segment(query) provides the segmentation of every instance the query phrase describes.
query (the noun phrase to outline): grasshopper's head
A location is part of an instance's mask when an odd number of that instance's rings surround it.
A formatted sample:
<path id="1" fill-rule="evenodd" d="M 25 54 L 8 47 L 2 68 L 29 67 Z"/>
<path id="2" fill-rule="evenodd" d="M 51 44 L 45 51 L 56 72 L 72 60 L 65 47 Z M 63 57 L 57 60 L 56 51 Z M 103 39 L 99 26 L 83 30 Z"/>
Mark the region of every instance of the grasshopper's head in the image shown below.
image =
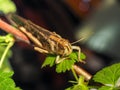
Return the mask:
<path id="1" fill-rule="evenodd" d="M 59 43 L 58 44 L 58 50 L 57 51 L 59 52 L 57 52 L 59 55 L 66 56 L 72 53 L 72 49 L 71 45 L 68 40 L 64 39 L 61 39 Z"/>
<path id="2" fill-rule="evenodd" d="M 51 46 L 50 50 L 52 50 L 52 52 L 58 55 L 65 56 L 66 56 L 72 53 L 72 49 L 71 45 L 68 40 L 65 39 L 60 37 L 59 35 L 55 34 L 54 34 L 49 37 L 50 48 Z"/>

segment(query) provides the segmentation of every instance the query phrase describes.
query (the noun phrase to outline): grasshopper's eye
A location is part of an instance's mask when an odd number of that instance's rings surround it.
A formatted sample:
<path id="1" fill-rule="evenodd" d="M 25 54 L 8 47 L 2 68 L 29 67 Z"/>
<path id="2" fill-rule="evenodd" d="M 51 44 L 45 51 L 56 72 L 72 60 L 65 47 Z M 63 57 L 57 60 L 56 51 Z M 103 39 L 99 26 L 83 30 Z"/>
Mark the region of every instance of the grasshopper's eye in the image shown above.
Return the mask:
<path id="1" fill-rule="evenodd" d="M 60 43 L 58 45 L 59 49 L 64 50 L 64 46 Z"/>

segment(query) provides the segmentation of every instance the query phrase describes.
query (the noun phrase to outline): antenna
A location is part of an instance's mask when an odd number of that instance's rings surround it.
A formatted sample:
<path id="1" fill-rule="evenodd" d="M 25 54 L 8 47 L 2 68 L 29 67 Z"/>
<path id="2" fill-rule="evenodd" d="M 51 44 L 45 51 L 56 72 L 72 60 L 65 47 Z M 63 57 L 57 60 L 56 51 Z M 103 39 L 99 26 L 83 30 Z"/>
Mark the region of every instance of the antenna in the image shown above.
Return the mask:
<path id="1" fill-rule="evenodd" d="M 86 38 L 82 38 L 76 41 L 71 43 L 72 44 L 78 43 L 79 42 L 85 39 Z"/>

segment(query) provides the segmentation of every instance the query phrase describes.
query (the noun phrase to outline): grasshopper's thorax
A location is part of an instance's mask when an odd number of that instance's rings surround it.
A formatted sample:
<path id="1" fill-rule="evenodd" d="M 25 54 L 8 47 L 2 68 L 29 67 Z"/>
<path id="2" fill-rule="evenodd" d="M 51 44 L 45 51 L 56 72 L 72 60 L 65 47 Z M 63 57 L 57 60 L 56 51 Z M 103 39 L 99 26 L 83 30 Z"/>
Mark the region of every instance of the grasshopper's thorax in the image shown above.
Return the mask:
<path id="1" fill-rule="evenodd" d="M 53 49 L 52 47 L 51 50 L 55 53 L 59 55 L 65 56 L 69 55 L 72 51 L 71 45 L 68 40 L 58 37 L 57 37 L 53 35 L 51 35 L 49 39 L 51 40 L 49 41 L 53 41 L 54 44 L 52 44 Z"/>

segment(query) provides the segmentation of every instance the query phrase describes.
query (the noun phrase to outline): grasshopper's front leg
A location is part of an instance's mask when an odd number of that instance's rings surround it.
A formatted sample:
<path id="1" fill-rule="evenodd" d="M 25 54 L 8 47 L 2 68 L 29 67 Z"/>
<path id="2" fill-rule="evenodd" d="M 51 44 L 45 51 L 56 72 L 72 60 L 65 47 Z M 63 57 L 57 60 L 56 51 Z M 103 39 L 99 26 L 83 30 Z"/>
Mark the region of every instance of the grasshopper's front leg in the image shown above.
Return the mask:
<path id="1" fill-rule="evenodd" d="M 79 46 L 72 46 L 73 51 L 74 50 L 77 50 L 78 52 L 78 60 L 83 63 L 86 63 L 80 59 L 81 49 Z"/>
<path id="2" fill-rule="evenodd" d="M 79 46 L 72 46 L 73 51 L 74 50 L 77 50 L 78 52 L 78 60 L 83 63 L 86 63 L 80 59 L 81 49 Z M 56 58 L 56 64 L 60 63 L 61 62 L 66 59 L 68 58 L 66 57 L 62 57 L 61 59 L 59 54 Z"/>
<path id="3" fill-rule="evenodd" d="M 58 64 L 68 58 L 66 57 L 60 58 L 60 55 L 57 55 L 55 62 L 57 64 Z"/>

